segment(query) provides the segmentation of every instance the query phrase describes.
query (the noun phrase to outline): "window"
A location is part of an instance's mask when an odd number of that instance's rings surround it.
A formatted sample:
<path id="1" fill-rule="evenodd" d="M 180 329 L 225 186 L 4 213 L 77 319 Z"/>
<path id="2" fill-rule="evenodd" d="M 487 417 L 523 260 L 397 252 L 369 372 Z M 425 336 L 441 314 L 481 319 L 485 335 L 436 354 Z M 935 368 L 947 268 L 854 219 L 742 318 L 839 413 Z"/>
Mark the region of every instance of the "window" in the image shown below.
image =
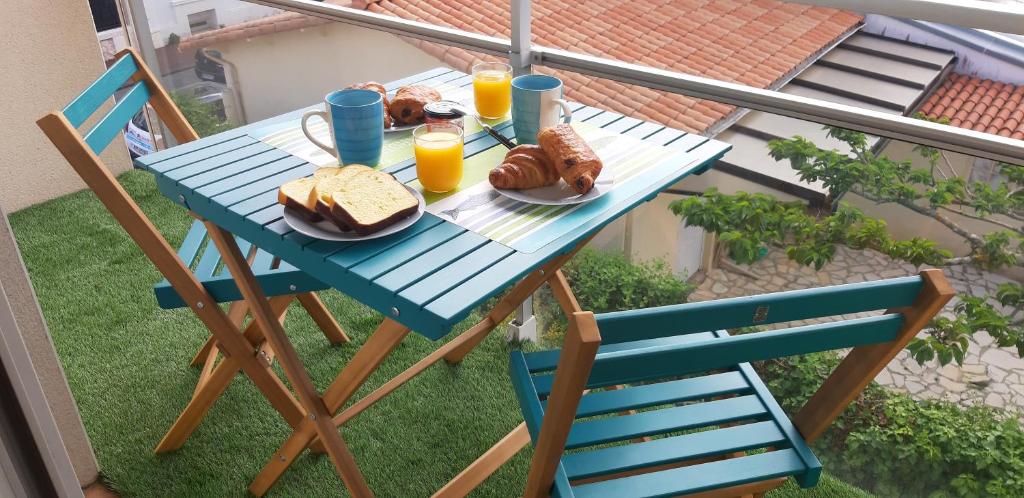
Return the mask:
<path id="1" fill-rule="evenodd" d="M 209 10 L 203 11 L 188 15 L 187 17 L 191 34 L 195 35 L 204 32 L 213 30 L 218 28 L 217 18 L 215 10 L 211 9 Z"/>

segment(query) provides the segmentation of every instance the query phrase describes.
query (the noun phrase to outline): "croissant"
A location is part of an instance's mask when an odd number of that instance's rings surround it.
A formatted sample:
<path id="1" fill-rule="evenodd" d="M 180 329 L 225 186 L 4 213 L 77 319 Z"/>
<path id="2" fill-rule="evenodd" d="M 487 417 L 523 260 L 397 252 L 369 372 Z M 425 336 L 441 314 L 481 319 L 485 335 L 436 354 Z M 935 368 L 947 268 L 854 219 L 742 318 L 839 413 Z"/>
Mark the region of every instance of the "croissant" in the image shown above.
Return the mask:
<path id="1" fill-rule="evenodd" d="M 553 127 L 545 128 L 539 132 L 537 138 L 540 146 L 551 160 L 561 178 L 579 194 L 585 194 L 591 190 L 603 167 L 601 160 L 569 124 L 560 124 Z"/>
<path id="2" fill-rule="evenodd" d="M 507 189 L 527 189 L 551 185 L 558 181 L 559 177 L 547 155 L 536 145 L 520 145 L 510 150 L 501 164 L 490 172 L 489 181 L 494 188 Z"/>
<path id="3" fill-rule="evenodd" d="M 390 102 L 390 114 L 396 125 L 403 125 L 416 124 L 424 122 L 423 108 L 426 104 L 437 101 L 442 98 L 439 92 L 433 88 L 422 85 L 409 85 L 398 88 L 394 98 Z"/>

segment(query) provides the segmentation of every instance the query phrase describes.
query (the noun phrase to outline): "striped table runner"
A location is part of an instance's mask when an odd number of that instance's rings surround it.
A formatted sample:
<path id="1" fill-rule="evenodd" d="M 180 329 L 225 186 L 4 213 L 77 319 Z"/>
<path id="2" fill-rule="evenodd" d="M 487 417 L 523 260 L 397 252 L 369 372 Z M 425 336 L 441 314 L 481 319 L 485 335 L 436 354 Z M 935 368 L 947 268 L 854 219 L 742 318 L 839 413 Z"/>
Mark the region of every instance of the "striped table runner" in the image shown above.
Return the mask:
<path id="1" fill-rule="evenodd" d="M 492 188 L 487 180 L 488 172 L 500 163 L 507 150 L 499 145 L 465 159 L 463 180 L 457 190 L 443 194 L 428 193 L 414 180 L 408 184 L 421 191 L 427 201 L 428 212 L 521 252 L 531 253 L 571 231 L 617 203 L 634 195 L 650 184 L 670 175 L 685 163 L 676 151 L 584 123 L 574 123 L 573 127 L 590 145 L 614 175 L 614 185 L 610 192 L 595 200 L 584 204 L 561 206 L 534 205 L 512 200 L 502 196 Z M 281 124 L 253 133 L 255 138 L 318 166 L 334 166 L 337 160 L 304 137 L 298 121 Z M 387 133 L 380 167 L 386 167 L 411 159 L 413 155 L 411 132 Z M 463 101 L 471 98 L 471 88 L 440 88 L 444 98 Z M 327 144 L 330 140 L 328 126 L 319 119 L 310 131 Z M 473 120 L 466 120 L 466 136 L 482 131 Z"/>

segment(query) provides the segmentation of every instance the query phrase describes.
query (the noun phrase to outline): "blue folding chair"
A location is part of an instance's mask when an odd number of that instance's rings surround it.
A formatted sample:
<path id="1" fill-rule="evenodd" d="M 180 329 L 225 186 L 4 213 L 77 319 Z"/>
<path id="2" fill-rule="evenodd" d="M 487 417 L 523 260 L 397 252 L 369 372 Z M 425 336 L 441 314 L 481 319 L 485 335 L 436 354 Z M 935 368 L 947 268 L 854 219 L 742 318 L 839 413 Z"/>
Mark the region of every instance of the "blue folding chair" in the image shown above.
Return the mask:
<path id="1" fill-rule="evenodd" d="M 536 445 L 523 497 L 583 497 L 758 496 L 783 484 L 791 476 L 804 488 L 816 485 L 822 466 L 809 447 L 905 345 L 936 315 L 955 293 L 940 270 L 925 270 L 919 276 L 596 315 L 585 311 L 573 314 L 563 349 L 530 353 L 512 352 L 510 361 L 511 375 L 530 439 Z M 791 421 L 748 362 L 850 347 L 854 348 Z M 882 315 L 797 327 L 733 335 L 725 330 L 872 311 L 888 310 Z"/>
<path id="2" fill-rule="evenodd" d="M 107 71 L 61 111 L 52 112 L 39 120 L 38 125 L 126 231 L 166 278 L 154 288 L 158 303 L 163 308 L 191 307 L 213 334 L 193 359 L 193 365 L 203 364 L 202 373 L 191 401 L 156 448 L 157 453 L 179 448 L 199 424 L 209 409 L 241 369 L 293 428 L 304 419 L 304 412 L 293 395 L 271 368 L 274 353 L 267 345 L 261 330 L 253 322 L 242 330 L 247 312 L 240 292 L 221 260 L 218 244 L 224 242 L 209 235 L 218 229 L 199 220 L 193 223 L 180 249 L 175 252 L 98 156 L 136 114 L 150 105 L 179 143 L 197 140 L 197 135 L 150 70 L 132 49 L 120 52 Z M 331 342 L 336 344 L 349 341 L 344 332 L 314 292 L 328 288 L 325 284 L 237 238 L 236 243 L 248 258 L 255 277 L 268 297 L 271 309 L 282 322 L 289 304 L 297 298 Z M 123 86 L 128 89 L 122 98 L 85 133 L 78 132 L 88 119 Z M 216 304 L 232 302 L 227 313 Z"/>

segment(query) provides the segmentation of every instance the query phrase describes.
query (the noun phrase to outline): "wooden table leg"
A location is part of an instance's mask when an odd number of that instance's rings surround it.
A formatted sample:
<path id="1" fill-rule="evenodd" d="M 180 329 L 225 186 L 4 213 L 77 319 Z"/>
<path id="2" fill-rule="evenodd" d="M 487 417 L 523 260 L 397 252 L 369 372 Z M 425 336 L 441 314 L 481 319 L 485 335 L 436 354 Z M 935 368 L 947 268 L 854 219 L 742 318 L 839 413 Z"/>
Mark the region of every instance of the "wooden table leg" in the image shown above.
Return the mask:
<path id="1" fill-rule="evenodd" d="M 309 418 L 299 428 L 311 427 L 311 432 L 317 434 L 323 442 L 340 477 L 352 496 L 359 498 L 373 496 L 349 449 L 331 419 L 332 412 L 328 411 L 327 400 L 319 395 L 301 360 L 288 339 L 281 325 L 274 317 L 274 313 L 232 235 L 213 223 L 206 222 L 207 228 L 227 267 L 249 305 L 250 313 L 277 355 L 279 361 Z"/>
<path id="2" fill-rule="evenodd" d="M 524 421 L 510 432 L 432 496 L 432 498 L 462 498 L 477 487 L 526 446 L 530 443 L 530 436 Z"/>
<path id="3" fill-rule="evenodd" d="M 349 338 L 345 333 L 341 326 L 327 309 L 318 296 L 312 292 L 306 292 L 295 295 L 299 301 L 330 342 L 333 344 L 340 344 L 350 342 Z"/>
<path id="4" fill-rule="evenodd" d="M 340 409 L 406 336 L 409 332 L 408 328 L 390 319 L 386 318 L 327 389 L 322 398 L 324 408 L 332 413 Z M 311 442 L 318 436 L 322 439 L 323 435 L 320 431 L 315 430 L 311 422 L 305 420 L 293 433 L 266 464 L 248 488 L 255 496 L 262 496 Z M 333 421 L 328 417 L 323 419 L 323 423 L 329 424 L 333 433 L 337 434 L 337 428 Z"/>

